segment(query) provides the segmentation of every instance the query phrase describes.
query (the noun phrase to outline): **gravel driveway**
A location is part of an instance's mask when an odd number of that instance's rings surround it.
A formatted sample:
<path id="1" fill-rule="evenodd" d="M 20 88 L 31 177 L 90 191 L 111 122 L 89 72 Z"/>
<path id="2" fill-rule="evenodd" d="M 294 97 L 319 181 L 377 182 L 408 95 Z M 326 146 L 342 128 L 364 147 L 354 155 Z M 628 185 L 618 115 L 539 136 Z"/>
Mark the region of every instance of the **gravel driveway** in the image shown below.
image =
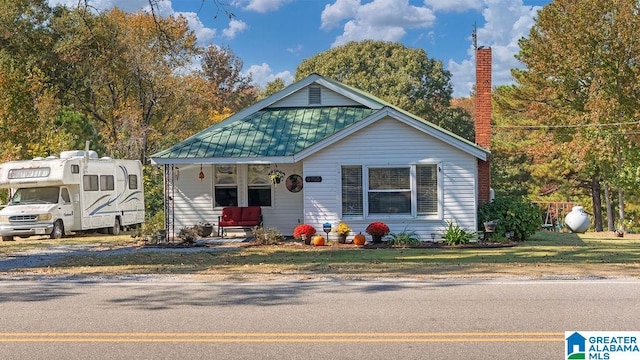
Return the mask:
<path id="1" fill-rule="evenodd" d="M 225 251 L 235 249 L 234 243 L 230 243 L 223 246 L 170 247 L 158 246 L 159 247 L 147 246 L 142 247 L 136 246 L 112 247 L 107 247 L 97 244 L 75 245 L 60 245 L 14 253 L 7 255 L 0 255 L 0 272 L 5 272 L 23 269 L 46 267 L 54 264 L 64 258 L 69 256 L 98 255 L 115 255 L 131 253 L 166 252 L 176 252 L 187 253 L 208 251 L 206 252 Z"/>

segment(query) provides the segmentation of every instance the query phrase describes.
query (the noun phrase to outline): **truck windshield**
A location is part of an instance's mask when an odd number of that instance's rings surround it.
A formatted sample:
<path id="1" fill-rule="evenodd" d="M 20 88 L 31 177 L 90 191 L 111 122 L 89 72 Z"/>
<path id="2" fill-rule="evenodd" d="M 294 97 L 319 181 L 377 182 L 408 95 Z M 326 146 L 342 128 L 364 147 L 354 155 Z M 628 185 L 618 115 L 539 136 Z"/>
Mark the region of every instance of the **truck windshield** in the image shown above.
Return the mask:
<path id="1" fill-rule="evenodd" d="M 9 205 L 28 204 L 37 204 L 58 203 L 59 187 L 42 187 L 40 188 L 22 188 L 18 189 L 10 201 Z"/>

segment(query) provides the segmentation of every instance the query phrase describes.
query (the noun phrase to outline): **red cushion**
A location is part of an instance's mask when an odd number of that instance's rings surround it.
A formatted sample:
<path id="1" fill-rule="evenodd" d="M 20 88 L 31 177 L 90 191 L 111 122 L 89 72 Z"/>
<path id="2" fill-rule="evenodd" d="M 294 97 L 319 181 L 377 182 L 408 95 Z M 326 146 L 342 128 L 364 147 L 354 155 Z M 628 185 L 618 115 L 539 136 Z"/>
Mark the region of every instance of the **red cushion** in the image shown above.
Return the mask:
<path id="1" fill-rule="evenodd" d="M 238 207 L 225 207 L 224 209 L 223 207 L 222 218 L 221 223 L 230 222 L 234 222 L 238 221 L 242 219 L 242 208 Z"/>
<path id="2" fill-rule="evenodd" d="M 261 208 L 258 206 L 250 206 L 242 209 L 242 216 L 241 221 L 245 222 L 249 221 L 250 222 L 258 223 L 261 213 Z"/>

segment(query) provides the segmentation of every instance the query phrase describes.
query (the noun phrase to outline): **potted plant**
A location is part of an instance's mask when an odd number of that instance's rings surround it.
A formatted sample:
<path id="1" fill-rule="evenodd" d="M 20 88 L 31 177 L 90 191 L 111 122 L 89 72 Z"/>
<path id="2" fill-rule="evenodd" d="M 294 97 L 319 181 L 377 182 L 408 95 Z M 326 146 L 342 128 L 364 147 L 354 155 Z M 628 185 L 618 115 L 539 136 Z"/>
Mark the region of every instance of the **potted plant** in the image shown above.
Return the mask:
<path id="1" fill-rule="evenodd" d="M 278 169 L 273 169 L 268 173 L 271 183 L 275 185 L 280 183 L 284 178 L 286 174 L 282 171 Z"/>
<path id="2" fill-rule="evenodd" d="M 299 224 L 294 230 L 293 235 L 295 239 L 301 240 L 307 245 L 311 244 L 312 237 L 316 234 L 316 229 L 312 226 L 308 224 Z"/>
<path id="3" fill-rule="evenodd" d="M 208 223 L 200 223 L 198 226 L 198 230 L 200 238 L 201 237 L 207 237 L 211 235 L 213 231 L 214 228 L 212 224 Z"/>
<path id="4" fill-rule="evenodd" d="M 379 243 L 382 241 L 382 237 L 390 233 L 390 229 L 385 223 L 377 221 L 379 222 L 374 222 L 369 224 L 365 230 L 372 238 L 372 243 Z"/>
<path id="5" fill-rule="evenodd" d="M 343 222 L 339 222 L 336 231 L 338 234 L 338 242 L 341 243 L 346 243 L 346 240 L 347 236 L 351 231 L 351 229 L 347 223 Z"/>

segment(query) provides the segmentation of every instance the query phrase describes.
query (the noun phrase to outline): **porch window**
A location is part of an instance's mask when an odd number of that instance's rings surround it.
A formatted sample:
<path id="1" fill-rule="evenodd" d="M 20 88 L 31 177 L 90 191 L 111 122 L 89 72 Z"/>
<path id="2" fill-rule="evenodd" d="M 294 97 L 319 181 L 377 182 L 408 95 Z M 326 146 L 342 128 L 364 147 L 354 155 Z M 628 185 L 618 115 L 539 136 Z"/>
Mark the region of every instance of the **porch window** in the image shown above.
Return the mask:
<path id="1" fill-rule="evenodd" d="M 247 174 L 248 176 L 248 206 L 272 206 L 272 188 L 268 173 L 269 171 L 269 166 L 260 164 L 258 165 L 249 165 Z"/>
<path id="2" fill-rule="evenodd" d="M 238 206 L 237 173 L 236 165 L 228 165 L 215 165 L 215 181 L 214 188 L 215 206 L 217 207 L 232 206 Z"/>
<path id="3" fill-rule="evenodd" d="M 373 217 L 381 215 L 420 216 L 430 216 L 437 215 L 439 211 L 438 167 L 436 163 L 435 164 L 408 165 L 381 167 L 341 166 L 341 176 L 342 214 L 348 216 L 358 216 Z"/>

